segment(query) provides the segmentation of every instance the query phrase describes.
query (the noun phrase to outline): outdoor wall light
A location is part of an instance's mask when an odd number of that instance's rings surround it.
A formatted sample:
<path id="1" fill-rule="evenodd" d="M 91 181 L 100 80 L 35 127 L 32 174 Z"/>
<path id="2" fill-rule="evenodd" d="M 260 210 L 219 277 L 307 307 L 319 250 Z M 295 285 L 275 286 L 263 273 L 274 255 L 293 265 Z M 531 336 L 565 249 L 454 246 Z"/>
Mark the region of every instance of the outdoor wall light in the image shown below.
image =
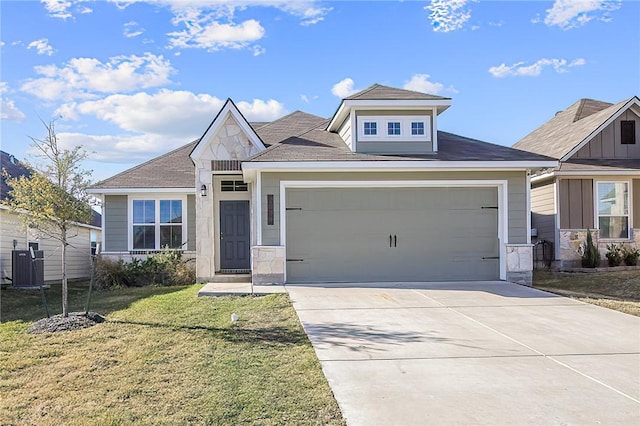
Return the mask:
<path id="1" fill-rule="evenodd" d="M 206 197 L 207 195 L 207 186 L 204 184 L 202 184 L 200 189 L 200 193 L 202 197 Z"/>

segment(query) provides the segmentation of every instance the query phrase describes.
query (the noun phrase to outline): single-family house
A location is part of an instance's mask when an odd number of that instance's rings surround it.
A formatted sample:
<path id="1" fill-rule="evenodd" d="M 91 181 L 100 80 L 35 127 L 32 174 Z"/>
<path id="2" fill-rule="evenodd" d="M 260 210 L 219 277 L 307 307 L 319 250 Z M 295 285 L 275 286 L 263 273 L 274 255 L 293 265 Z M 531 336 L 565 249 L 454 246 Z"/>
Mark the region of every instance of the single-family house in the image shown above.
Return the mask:
<path id="1" fill-rule="evenodd" d="M 591 230 L 601 252 L 605 255 L 607 244 L 622 243 L 638 247 L 640 243 L 640 99 L 635 96 L 615 104 L 589 99 L 581 99 L 558 114 L 515 144 L 515 148 L 546 155 L 559 160 L 558 167 L 540 171 L 531 178 L 531 202 L 532 224 L 537 241 L 548 241 L 553 248 L 550 252 L 560 267 L 571 267 L 579 265 L 587 230 Z M 541 256 L 542 251 L 536 250 L 537 255 Z"/>
<path id="2" fill-rule="evenodd" d="M 62 280 L 61 246 L 59 241 L 40 235 L 32 229 L 25 229 L 21 216 L 11 211 L 5 206 L 0 204 L 0 276 L 2 284 L 8 284 L 12 282 L 13 275 L 12 264 L 12 251 L 33 249 L 43 251 L 44 263 L 44 282 L 54 282 Z M 67 278 L 72 279 L 84 279 L 91 276 L 91 266 L 90 257 L 95 247 L 95 243 L 101 239 L 101 214 L 93 212 L 92 221 L 87 224 L 77 224 L 69 233 L 70 238 L 67 253 Z M 10 177 L 29 176 L 31 172 L 11 154 L 0 150 L 1 162 L 0 170 L 5 170 Z M 5 200 L 11 189 L 4 176 L 0 176 L 0 200 Z"/>
<path id="3" fill-rule="evenodd" d="M 252 273 L 253 283 L 273 283 L 495 280 L 531 282 L 532 258 L 529 217 L 529 174 L 558 164 L 551 158 L 438 130 L 438 117 L 451 106 L 451 99 L 377 84 L 343 99 L 332 117 L 328 119 L 298 111 L 268 123 L 249 123 L 229 98 L 200 139 L 96 184 L 89 190 L 103 201 L 103 255 L 121 258 L 148 255 L 166 246 L 184 250 L 185 256 L 195 257 L 198 280 L 214 280 L 219 273 Z"/>

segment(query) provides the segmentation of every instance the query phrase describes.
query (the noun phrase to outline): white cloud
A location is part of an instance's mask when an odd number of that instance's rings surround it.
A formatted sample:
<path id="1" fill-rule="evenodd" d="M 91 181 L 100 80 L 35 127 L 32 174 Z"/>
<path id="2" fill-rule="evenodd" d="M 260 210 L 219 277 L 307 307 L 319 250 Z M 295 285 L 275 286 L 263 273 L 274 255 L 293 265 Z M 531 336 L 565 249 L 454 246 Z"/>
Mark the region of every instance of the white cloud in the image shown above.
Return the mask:
<path id="1" fill-rule="evenodd" d="M 216 20 L 215 14 L 206 14 L 199 11 L 190 10 L 176 16 L 173 21 L 174 25 L 185 25 L 185 30 L 168 33 L 171 48 L 197 48 L 215 51 L 225 48 L 238 49 L 249 47 L 251 43 L 261 39 L 265 32 L 259 21 L 251 19 L 238 24 L 232 23 L 222 23 Z"/>
<path id="2" fill-rule="evenodd" d="M 117 94 L 98 100 L 64 104 L 55 112 L 66 118 L 76 119 L 80 115 L 90 115 L 102 120 L 116 125 L 125 131 L 144 133 L 156 133 L 166 135 L 181 135 L 185 137 L 194 137 L 203 131 L 224 103 L 220 98 L 206 94 L 197 94 L 187 91 L 174 91 L 166 89 L 162 89 L 154 94 L 142 92 L 130 95 Z M 283 115 L 287 112 L 283 104 L 275 100 L 266 100 L 255 99 L 251 102 L 241 101 L 236 104 L 246 118 L 251 121 L 270 121 Z"/>
<path id="3" fill-rule="evenodd" d="M 1 96 L 0 101 L 0 120 L 13 121 L 21 121 L 26 118 L 25 114 L 16 107 L 14 101 L 9 99 L 4 96 Z M 3 95 L 9 91 L 8 83 L 4 82 L 0 82 L 0 94 Z"/>
<path id="4" fill-rule="evenodd" d="M 197 94 L 187 91 L 174 91 L 163 89 L 154 94 L 150 94 L 142 92 L 131 95 L 112 95 L 100 100 L 64 104 L 54 113 L 62 115 L 64 119 L 78 119 L 81 115 L 90 116 L 115 125 L 127 133 L 123 135 L 109 136 L 99 136 L 74 133 L 66 134 L 70 145 L 80 142 L 90 151 L 96 151 L 95 159 L 115 161 L 122 159 L 128 160 L 147 158 L 151 155 L 161 153 L 182 145 L 200 136 L 225 102 L 219 98 L 206 94 Z M 237 106 L 246 118 L 251 121 L 272 121 L 288 112 L 282 103 L 275 100 L 254 100 L 237 102 Z"/>
<path id="5" fill-rule="evenodd" d="M 57 18 L 65 20 L 69 18 L 73 18 L 73 14 L 71 10 L 75 3 L 76 6 L 75 12 L 82 14 L 92 13 L 94 11 L 90 8 L 80 4 L 89 1 L 87 0 L 40 0 L 51 17 Z"/>
<path id="6" fill-rule="evenodd" d="M 334 85 L 331 90 L 332 94 L 340 98 L 344 98 L 361 90 L 362 89 L 354 89 L 354 81 L 350 78 L 345 78 L 339 82 Z"/>
<path id="7" fill-rule="evenodd" d="M 411 90 L 435 95 L 438 94 L 444 90 L 444 86 L 442 83 L 438 83 L 429 81 L 430 75 L 428 74 L 415 74 L 409 81 L 405 82 L 403 88 L 407 90 Z"/>
<path id="8" fill-rule="evenodd" d="M 127 38 L 133 38 L 141 35 L 145 32 L 145 28 L 140 28 L 137 22 L 133 21 L 132 21 L 125 23 L 123 26 L 123 35 Z"/>
<path id="9" fill-rule="evenodd" d="M 103 63 L 94 58 L 73 58 L 61 67 L 54 65 L 38 66 L 34 68 L 36 73 L 43 77 L 28 80 L 22 85 L 21 90 L 46 100 L 70 100 L 76 98 L 95 98 L 97 93 L 104 93 L 127 92 L 143 88 L 155 87 L 170 83 L 169 77 L 174 71 L 169 61 L 160 56 L 145 52 L 142 56 L 119 56 L 110 58 L 108 62 Z"/>
<path id="10" fill-rule="evenodd" d="M 622 0 L 556 0 L 552 7 L 546 10 L 546 16 L 543 22 L 548 26 L 557 26 L 565 30 L 579 27 L 594 19 L 606 22 L 611 22 L 610 12 L 621 8 L 622 4 Z"/>
<path id="11" fill-rule="evenodd" d="M 559 59 L 555 58 L 551 59 L 546 58 L 542 58 L 530 65 L 525 65 L 525 62 L 519 62 L 509 66 L 504 63 L 498 66 L 489 67 L 489 71 L 494 77 L 501 78 L 512 76 L 521 76 L 536 77 L 540 75 L 545 67 L 551 67 L 558 73 L 568 72 L 568 69 L 577 66 L 581 66 L 586 64 L 586 60 L 581 57 L 570 62 L 565 59 Z"/>
<path id="12" fill-rule="evenodd" d="M 457 30 L 463 28 L 464 26 L 471 17 L 471 11 L 467 6 L 468 0 L 433 0 L 424 9 L 429 11 L 429 18 L 431 21 L 434 32 L 448 32 Z"/>
<path id="13" fill-rule="evenodd" d="M 0 47 L 1 47 L 5 46 L 5 42 L 1 41 L 0 42 Z"/>
<path id="14" fill-rule="evenodd" d="M 37 40 L 33 41 L 28 44 L 27 49 L 35 49 L 39 55 L 43 55 L 52 56 L 54 52 L 53 47 L 49 43 L 48 38 L 44 38 Z"/>

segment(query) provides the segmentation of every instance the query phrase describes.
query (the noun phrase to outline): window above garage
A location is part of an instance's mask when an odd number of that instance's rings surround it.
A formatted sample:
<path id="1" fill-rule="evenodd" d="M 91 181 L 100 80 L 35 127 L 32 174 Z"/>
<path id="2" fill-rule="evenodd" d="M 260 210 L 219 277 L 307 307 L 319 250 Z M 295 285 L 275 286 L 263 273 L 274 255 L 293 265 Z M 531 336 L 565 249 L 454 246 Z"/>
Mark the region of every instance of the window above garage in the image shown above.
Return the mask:
<path id="1" fill-rule="evenodd" d="M 358 141 L 422 141 L 427 142 L 431 140 L 431 117 L 427 115 L 414 115 L 410 116 L 362 116 L 358 117 L 357 129 Z"/>

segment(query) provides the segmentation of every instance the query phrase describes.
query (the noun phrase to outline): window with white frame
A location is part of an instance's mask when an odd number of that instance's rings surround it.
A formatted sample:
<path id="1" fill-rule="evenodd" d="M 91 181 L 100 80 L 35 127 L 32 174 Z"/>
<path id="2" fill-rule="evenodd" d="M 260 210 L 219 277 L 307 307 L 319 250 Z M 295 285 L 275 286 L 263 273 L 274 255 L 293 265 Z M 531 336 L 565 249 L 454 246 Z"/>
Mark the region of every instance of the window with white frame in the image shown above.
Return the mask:
<path id="1" fill-rule="evenodd" d="M 377 135 L 377 122 L 373 122 L 365 121 L 363 127 L 364 131 L 364 135 Z"/>
<path id="2" fill-rule="evenodd" d="M 625 239 L 629 238 L 629 182 L 597 182 L 597 216 L 599 232 L 600 239 Z"/>
<path id="3" fill-rule="evenodd" d="M 183 210 L 184 205 L 183 200 L 177 199 L 133 199 L 132 204 L 132 249 L 137 250 L 157 250 L 166 247 L 173 249 L 178 249 L 182 248 L 184 231 Z"/>
<path id="4" fill-rule="evenodd" d="M 366 116 L 358 118 L 358 140 L 363 141 L 383 141 L 387 140 L 420 141 L 431 141 L 430 116 Z"/>

